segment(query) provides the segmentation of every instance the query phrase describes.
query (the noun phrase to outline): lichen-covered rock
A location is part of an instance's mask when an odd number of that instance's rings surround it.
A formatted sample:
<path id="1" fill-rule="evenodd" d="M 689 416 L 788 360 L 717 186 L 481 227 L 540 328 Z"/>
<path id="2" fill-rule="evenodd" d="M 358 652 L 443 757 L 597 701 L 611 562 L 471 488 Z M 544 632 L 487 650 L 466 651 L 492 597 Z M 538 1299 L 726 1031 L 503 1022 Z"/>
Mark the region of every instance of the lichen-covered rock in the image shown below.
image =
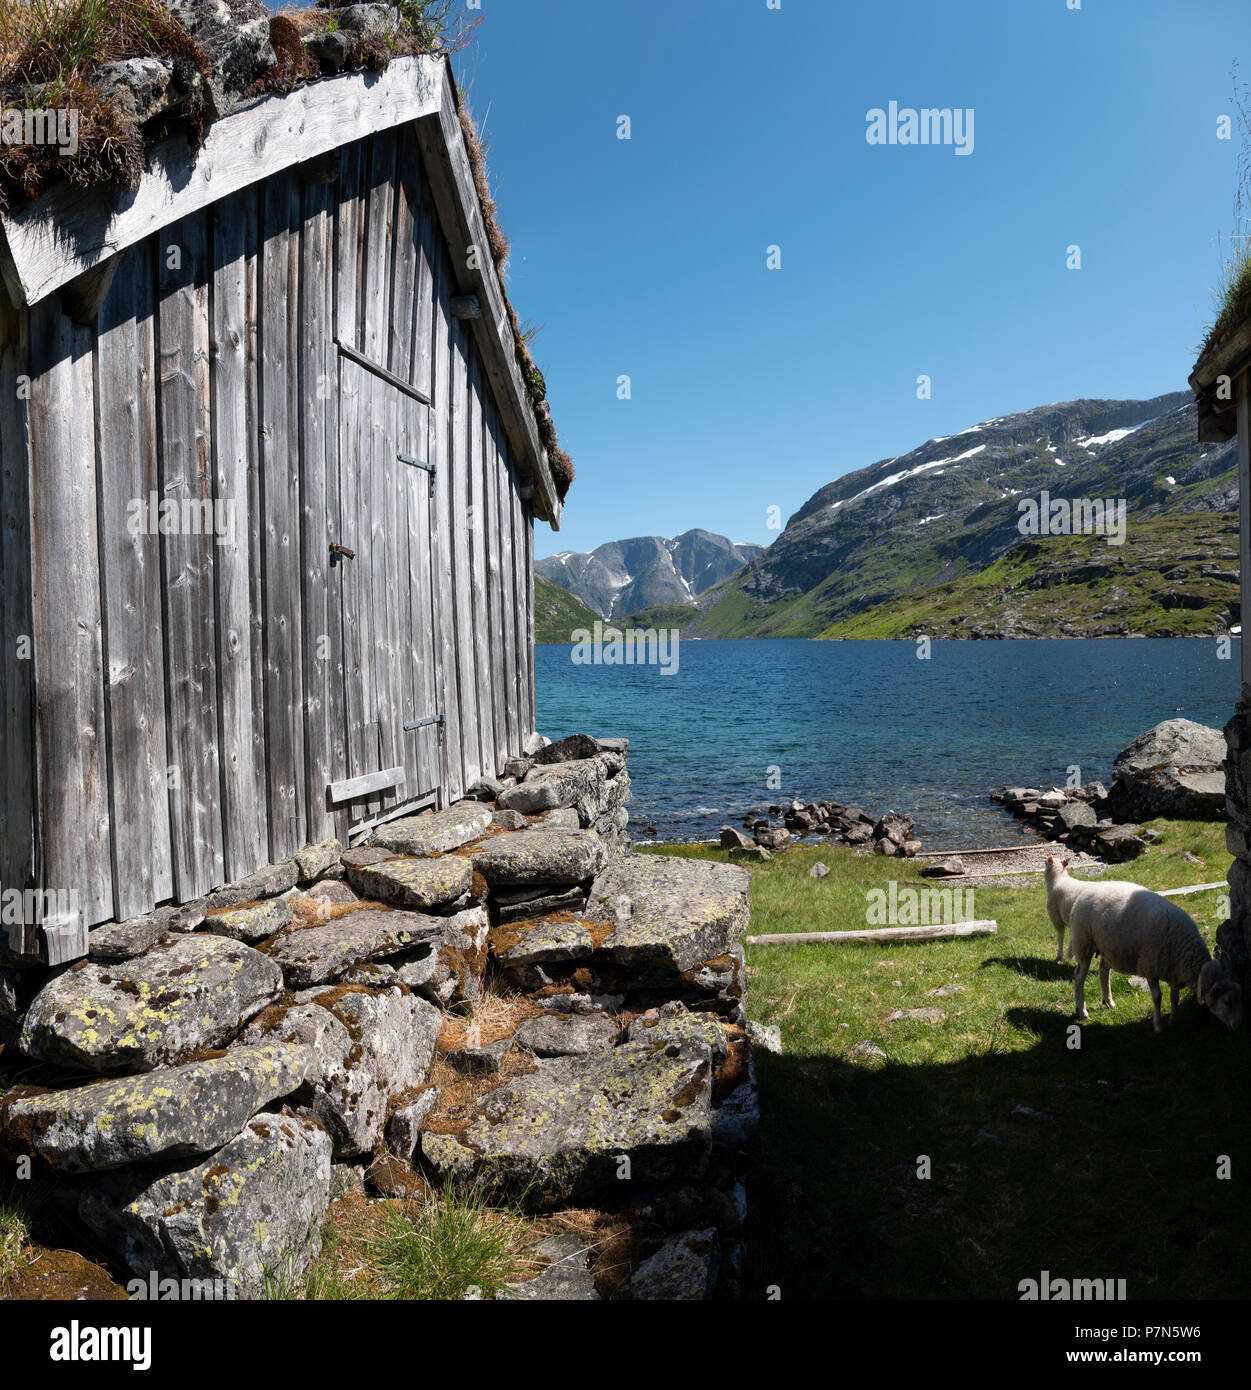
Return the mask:
<path id="1" fill-rule="evenodd" d="M 341 842 L 336 838 L 329 838 L 320 842 L 308 845 L 295 856 L 300 882 L 307 882 L 317 879 L 338 864 L 343 850 Z"/>
<path id="2" fill-rule="evenodd" d="M 541 1057 L 581 1056 L 602 1051 L 614 1045 L 620 1035 L 621 1025 L 610 1015 L 597 1012 L 576 1014 L 552 1013 L 526 1020 L 518 1027 L 514 1036 L 519 1045 Z"/>
<path id="3" fill-rule="evenodd" d="M 500 809 L 514 809 L 528 815 L 557 808 L 576 807 L 581 803 L 599 804 L 603 798 L 606 774 L 602 759 L 593 757 L 588 759 L 531 767 L 524 782 L 503 790 L 497 799 Z"/>
<path id="4" fill-rule="evenodd" d="M 536 1246 L 536 1253 L 552 1261 L 536 1278 L 525 1282 L 507 1285 L 498 1297 L 505 1300 L 541 1301 L 599 1301 L 590 1267 L 590 1251 L 580 1238 L 569 1235 L 555 1235 Z"/>
<path id="5" fill-rule="evenodd" d="M 642 1262 L 621 1292 L 620 1298 L 636 1301 L 704 1301 L 712 1298 L 716 1285 L 719 1262 L 719 1238 L 715 1228 L 686 1232 L 668 1241 L 651 1256 Z"/>
<path id="6" fill-rule="evenodd" d="M 349 882 L 357 892 L 368 898 L 424 912 L 446 907 L 461 898 L 472 887 L 472 869 L 469 859 L 460 856 L 449 855 L 441 858 L 396 858 L 377 865 L 352 867 L 347 870 Z"/>
<path id="7" fill-rule="evenodd" d="M 516 1078 L 482 1098 L 452 1134 L 425 1129 L 421 1153 L 440 1175 L 462 1182 L 478 1181 L 497 1195 L 517 1198 L 537 1210 L 616 1185 L 620 1157 L 629 1155 L 634 1182 L 661 1182 L 700 1175 L 706 1167 L 710 1149 L 711 1060 L 707 1049 L 630 1043 L 595 1055 L 537 1061 L 534 1072 Z"/>
<path id="8" fill-rule="evenodd" d="M 269 1115 L 252 1119 L 234 1139 L 193 1167 L 142 1165 L 101 1174 L 80 1188 L 78 1211 L 85 1224 L 138 1276 L 154 1270 L 162 1277 L 229 1280 L 239 1298 L 263 1297 L 267 1273 L 296 1281 L 320 1248 L 320 1235 L 330 1196 L 331 1136 L 312 1122 L 295 1116 Z"/>
<path id="9" fill-rule="evenodd" d="M 268 865 L 243 879 L 216 889 L 208 895 L 207 906 L 210 911 L 219 908 L 232 907 L 264 898 L 275 897 L 296 887 L 299 877 L 299 868 L 296 860 L 292 859 L 275 865 Z"/>
<path id="10" fill-rule="evenodd" d="M 130 1163 L 205 1154 L 221 1147 L 239 1132 L 244 1123 L 265 1106 L 298 1090 L 315 1062 L 315 1053 L 308 1046 L 272 1041 L 266 1045 L 236 1048 L 217 1058 L 19 1099 L 5 1109 L 5 1127 L 9 1136 L 63 1170 L 77 1172 L 114 1168 Z"/>
<path id="11" fill-rule="evenodd" d="M 388 1120 L 385 1131 L 387 1147 L 395 1155 L 406 1162 L 411 1162 L 417 1149 L 424 1120 L 438 1101 L 438 1090 L 431 1085 L 414 1100 L 395 1109 Z"/>
<path id="12" fill-rule="evenodd" d="M 1225 775 L 1226 741 L 1221 731 L 1184 719 L 1169 719 L 1157 724 L 1122 750 L 1115 759 L 1109 805 L 1115 820 L 1128 821 L 1162 816 L 1219 819 L 1225 808 Z"/>
<path id="13" fill-rule="evenodd" d="M 210 62 L 210 86 L 215 114 L 223 115 L 235 105 L 247 87 L 277 62 L 269 37 L 269 13 L 261 0 L 164 0 L 167 6 L 189 32 Z"/>
<path id="14" fill-rule="evenodd" d="M 8 968 L 0 968 L 0 1024 L 15 1024 L 20 1016 L 18 1001 L 18 975 L 16 971 Z"/>
<path id="15" fill-rule="evenodd" d="M 593 886 L 587 907 L 587 917 L 612 923 L 615 929 L 600 948 L 606 959 L 643 970 L 657 967 L 677 974 L 736 950 L 747 925 L 750 876 L 737 866 L 652 855 L 627 855 L 615 859 Z"/>
<path id="16" fill-rule="evenodd" d="M 255 943 L 275 934 L 292 921 L 292 909 L 284 898 L 273 898 L 232 908 L 214 910 L 207 913 L 202 929 L 206 932 L 249 943 Z"/>
<path id="17" fill-rule="evenodd" d="M 716 1019 L 708 1014 L 683 1010 L 673 1010 L 666 1016 L 659 1010 L 648 1011 L 635 1019 L 629 1027 L 628 1038 L 630 1042 L 677 1043 L 692 1046 L 702 1045 L 709 1048 L 715 1064 L 719 1064 L 727 1056 L 728 1046 L 725 1032 Z"/>
<path id="18" fill-rule="evenodd" d="M 377 847 L 391 850 L 397 854 L 423 856 L 449 852 L 459 848 L 484 833 L 491 826 L 492 810 L 479 802 L 467 802 L 440 811 L 394 821 L 379 827 L 373 832 L 372 843 Z"/>
<path id="19" fill-rule="evenodd" d="M 597 835 L 588 831 L 565 833 L 542 830 L 530 830 L 498 835 L 473 855 L 472 865 L 493 887 L 554 884 L 569 886 L 591 878 L 603 871 L 608 862 L 607 850 Z"/>
<path id="20" fill-rule="evenodd" d="M 440 938 L 424 943 L 397 962 L 396 978 L 441 1007 L 459 1003 L 475 1003 L 480 996 L 482 980 L 486 971 L 489 919 L 484 908 L 470 908 L 441 921 L 443 926 Z"/>
<path id="21" fill-rule="evenodd" d="M 586 907 L 586 894 L 579 886 L 567 889 L 531 889 L 492 893 L 492 899 L 498 921 L 503 924 L 561 912 L 571 912 L 580 913 Z"/>
<path id="22" fill-rule="evenodd" d="M 267 955 L 281 970 L 292 988 L 300 989 L 334 980 L 352 967 L 368 961 L 394 955 L 442 934 L 442 921 L 414 913 L 364 909 L 316 926 L 291 932 L 266 945 Z"/>
<path id="23" fill-rule="evenodd" d="M 206 900 L 198 899 L 183 905 L 162 907 L 140 917 L 104 924 L 91 930 L 88 943 L 90 959 L 101 961 L 117 961 L 131 959 L 146 952 L 168 931 L 190 931 L 203 922 L 206 913 Z"/>
<path id="24" fill-rule="evenodd" d="M 245 1021 L 277 997 L 283 984 L 280 970 L 274 962 L 249 946 L 224 938 L 198 934 L 179 937 L 136 958 L 111 965 L 86 964 L 74 967 L 49 982 L 35 997 L 26 1015 L 21 1036 L 21 1050 L 43 1060 L 103 1073 L 141 1072 L 187 1060 L 195 1052 L 215 1047 L 233 1035 Z"/>

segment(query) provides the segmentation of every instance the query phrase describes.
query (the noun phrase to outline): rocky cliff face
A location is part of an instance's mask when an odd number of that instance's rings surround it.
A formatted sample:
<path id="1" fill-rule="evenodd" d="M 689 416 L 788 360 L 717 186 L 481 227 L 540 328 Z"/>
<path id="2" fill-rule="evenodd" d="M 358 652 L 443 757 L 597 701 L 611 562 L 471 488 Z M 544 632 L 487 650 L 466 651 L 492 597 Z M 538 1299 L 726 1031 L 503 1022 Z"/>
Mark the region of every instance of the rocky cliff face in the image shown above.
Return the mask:
<path id="1" fill-rule="evenodd" d="M 691 530 L 673 539 L 649 536 L 608 543 L 589 553 L 569 552 L 537 562 L 537 574 L 569 591 L 603 619 L 616 618 L 661 605 L 693 605 L 700 596 L 732 576 L 763 552 L 759 545 L 736 545 L 726 538 L 701 530 Z"/>
<path id="2" fill-rule="evenodd" d="M 793 515 L 779 539 L 741 573 L 699 601 L 705 616 L 687 631 L 702 636 L 812 636 L 875 606 L 974 574 L 1022 543 L 1019 502 L 1047 491 L 1054 498 L 1125 499 L 1127 523 L 1182 512 L 1231 512 L 1236 506 L 1235 454 L 1232 446 L 1197 445 L 1195 408 L 1189 391 L 1138 401 L 1078 400 L 985 421 L 954 436 L 935 438 L 908 454 L 847 474 L 820 490 Z"/>

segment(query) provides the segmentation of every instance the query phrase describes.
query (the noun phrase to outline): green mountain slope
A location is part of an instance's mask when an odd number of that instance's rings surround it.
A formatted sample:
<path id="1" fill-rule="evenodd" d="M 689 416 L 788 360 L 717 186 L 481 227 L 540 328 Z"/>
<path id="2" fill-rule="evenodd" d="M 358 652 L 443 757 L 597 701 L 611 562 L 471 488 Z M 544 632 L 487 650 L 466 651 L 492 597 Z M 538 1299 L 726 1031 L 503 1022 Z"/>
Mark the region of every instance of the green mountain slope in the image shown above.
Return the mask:
<path id="1" fill-rule="evenodd" d="M 1054 498 L 1125 499 L 1129 533 L 1157 516 L 1227 514 L 1236 508 L 1236 460 L 1233 445 L 1198 445 L 1193 400 L 1187 391 L 1140 401 L 1079 400 L 985 421 L 955 436 L 935 438 L 908 454 L 850 473 L 821 489 L 793 516 L 775 543 L 743 570 L 698 600 L 704 616 L 684 629 L 689 637 L 814 637 L 880 607 L 896 621 L 900 601 L 978 574 L 1022 543 L 1019 503 L 1047 491 Z M 1185 544 L 1186 530 L 1161 532 L 1161 544 Z"/>
<path id="2" fill-rule="evenodd" d="M 1204 635 L 1236 620 L 1239 612 L 1239 541 L 1237 517 L 1226 512 L 1156 516 L 1127 529 L 1125 545 L 1113 546 L 1098 536 L 1047 537 L 1026 541 L 971 576 L 880 604 L 826 628 L 820 635 L 829 638 L 986 638 Z"/>
<path id="3" fill-rule="evenodd" d="M 571 593 L 536 573 L 534 577 L 535 633 L 536 644 L 569 644 L 572 640 L 571 634 L 578 629 L 592 630 L 598 616 Z"/>

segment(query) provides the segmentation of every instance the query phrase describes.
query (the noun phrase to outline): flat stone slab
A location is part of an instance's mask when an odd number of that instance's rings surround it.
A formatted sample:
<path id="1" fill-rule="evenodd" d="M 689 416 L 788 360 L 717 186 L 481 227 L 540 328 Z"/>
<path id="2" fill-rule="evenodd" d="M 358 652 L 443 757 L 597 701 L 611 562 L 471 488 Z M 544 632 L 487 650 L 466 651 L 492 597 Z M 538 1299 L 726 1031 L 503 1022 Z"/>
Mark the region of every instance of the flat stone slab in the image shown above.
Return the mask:
<path id="1" fill-rule="evenodd" d="M 716 1228 L 686 1232 L 670 1240 L 639 1266 L 622 1291 L 621 1298 L 637 1301 L 704 1301 L 712 1298 L 715 1289 L 719 1260 L 719 1242 Z"/>
<path id="2" fill-rule="evenodd" d="M 205 919 L 206 900 L 199 899 L 184 905 L 161 907 L 148 914 L 122 922 L 107 923 L 91 930 L 88 943 L 91 960 L 116 961 L 131 959 L 146 952 L 168 931 L 185 931 L 193 929 Z"/>
<path id="3" fill-rule="evenodd" d="M 373 845 L 399 854 L 420 856 L 451 852 L 476 838 L 491 826 L 493 814 L 491 808 L 480 803 L 460 803 L 453 807 L 424 815 L 397 820 L 376 828 L 372 837 Z"/>
<path id="4" fill-rule="evenodd" d="M 217 889 L 208 895 L 207 904 L 209 909 L 231 906 L 254 901 L 262 898 L 278 896 L 296 886 L 300 875 L 299 866 L 294 858 L 275 865 L 268 865 L 243 879 Z"/>
<path id="5" fill-rule="evenodd" d="M 314 844 L 308 845 L 295 856 L 300 881 L 305 882 L 319 878 L 338 863 L 344 847 L 337 838 L 330 838 Z"/>
<path id="6" fill-rule="evenodd" d="M 537 1252 L 553 1261 L 537 1277 L 526 1282 L 509 1285 L 497 1296 L 502 1299 L 529 1301 L 599 1301 L 590 1267 L 590 1252 L 583 1242 L 575 1236 L 557 1235 L 547 1239 L 537 1247 Z"/>
<path id="7" fill-rule="evenodd" d="M 215 1047 L 233 1035 L 243 1022 L 277 997 L 282 987 L 282 974 L 274 960 L 244 944 L 211 934 L 184 935 L 139 957 L 115 964 L 75 966 L 48 983 L 33 1000 L 24 1020 L 20 1049 L 43 1060 L 105 1073 L 140 1072 L 185 1061 L 195 1052 Z"/>
<path id="8" fill-rule="evenodd" d="M 492 887 L 500 887 L 554 884 L 568 886 L 593 878 L 604 870 L 608 863 L 608 851 L 599 836 L 590 831 L 567 831 L 529 830 L 498 835 L 472 856 L 472 865 Z"/>
<path id="9" fill-rule="evenodd" d="M 79 1172 L 111 1168 L 156 1159 L 203 1155 L 218 1149 L 238 1134 L 243 1124 L 266 1105 L 299 1089 L 316 1060 L 314 1050 L 306 1046 L 282 1043 L 236 1048 L 222 1057 L 16 1100 L 5 1110 L 7 1132 L 61 1170 Z"/>
<path id="10" fill-rule="evenodd" d="M 457 901 L 472 888 L 472 866 L 467 858 L 452 855 L 433 859 L 397 858 L 375 865 L 348 867 L 348 879 L 353 888 L 365 897 L 422 912 L 440 908 Z"/>
<path id="11" fill-rule="evenodd" d="M 208 911 L 201 930 L 253 944 L 275 934 L 292 921 L 292 909 L 284 898 L 272 898 L 248 905 Z"/>
<path id="12" fill-rule="evenodd" d="M 710 1152 L 711 1059 L 706 1048 L 628 1043 L 596 1055 L 538 1061 L 534 1072 L 517 1078 L 485 1096 L 453 1134 L 424 1130 L 421 1153 L 439 1174 L 463 1182 L 479 1182 L 498 1195 L 516 1198 L 536 1210 L 616 1185 L 620 1156 L 630 1155 L 634 1182 L 659 1182 L 702 1175 Z"/>
<path id="13" fill-rule="evenodd" d="M 593 885 L 585 916 L 612 924 L 615 929 L 599 949 L 605 958 L 621 965 L 656 966 L 679 974 L 737 950 L 748 922 L 749 874 L 738 866 L 652 855 L 627 855 L 617 858 Z"/>
<path id="14" fill-rule="evenodd" d="M 314 927 L 291 932 L 267 945 L 266 955 L 281 971 L 292 988 L 301 989 L 333 980 L 354 966 L 405 951 L 442 933 L 443 924 L 440 920 L 413 913 L 365 909 Z"/>
<path id="15" fill-rule="evenodd" d="M 725 1032 L 714 1017 L 702 1012 L 685 1012 L 665 1017 L 656 1010 L 638 1017 L 631 1023 L 628 1033 L 629 1042 L 675 1043 L 687 1046 L 705 1046 L 709 1049 L 715 1063 L 719 1064 L 728 1054 L 728 1044 Z"/>
<path id="16" fill-rule="evenodd" d="M 559 1057 L 582 1056 L 603 1051 L 615 1044 L 621 1033 L 621 1025 L 607 1013 L 578 1014 L 553 1013 L 525 1020 L 518 1028 L 514 1036 L 519 1045 L 541 1057 Z"/>
<path id="17" fill-rule="evenodd" d="M 169 1169 L 151 1164 L 116 1170 L 83 1185 L 79 1197 L 79 1216 L 135 1274 L 146 1278 L 151 1269 L 162 1277 L 230 1280 L 235 1298 L 263 1297 L 266 1271 L 297 1281 L 320 1247 L 320 1235 L 330 1196 L 331 1136 L 310 1121 L 293 1116 L 265 1115 L 251 1120 L 233 1140 L 197 1165 Z"/>

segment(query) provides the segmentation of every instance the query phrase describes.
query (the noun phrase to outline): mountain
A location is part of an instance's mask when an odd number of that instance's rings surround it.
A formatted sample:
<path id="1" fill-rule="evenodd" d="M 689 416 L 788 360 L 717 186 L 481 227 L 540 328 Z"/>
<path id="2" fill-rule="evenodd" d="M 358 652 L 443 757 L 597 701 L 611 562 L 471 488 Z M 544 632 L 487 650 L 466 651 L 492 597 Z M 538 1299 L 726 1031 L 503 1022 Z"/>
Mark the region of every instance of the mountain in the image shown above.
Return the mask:
<path id="1" fill-rule="evenodd" d="M 702 618 L 684 627 L 684 635 L 705 637 L 844 636 L 849 619 L 879 611 L 900 617 L 902 601 L 976 575 L 1031 539 L 1020 531 L 1020 502 L 1048 492 L 1052 499 L 1125 499 L 1127 533 L 1151 518 L 1192 513 L 1233 513 L 1237 507 L 1236 444 L 1201 445 L 1196 442 L 1196 413 L 1191 392 L 1176 392 L 1142 401 L 1077 400 L 983 421 L 954 436 L 935 438 L 908 454 L 849 473 L 819 490 L 791 517 L 780 538 L 741 572 L 699 599 Z M 1053 536 L 1047 554 L 1087 553 L 1091 537 Z M 1182 528 L 1161 533 L 1161 544 L 1191 551 Z M 1039 604 L 1049 600 L 1056 586 L 1039 583 Z M 1115 550 L 1099 537 L 1094 551 Z M 858 634 L 873 626 L 867 617 L 859 621 Z M 1108 613 L 1099 621 L 1120 622 Z M 1016 571 L 1003 571 L 1005 584 Z"/>
<path id="2" fill-rule="evenodd" d="M 566 590 L 537 574 L 534 579 L 535 639 L 536 644 L 566 644 L 571 642 L 571 634 L 578 629 L 592 630 L 597 615 Z"/>
<path id="3" fill-rule="evenodd" d="M 728 579 L 763 552 L 758 545 L 737 545 L 725 538 L 702 530 L 690 530 L 671 540 L 652 535 L 607 543 L 588 553 L 568 552 L 536 562 L 536 573 L 573 594 L 603 619 L 617 618 L 655 607 L 692 606 L 697 598 Z"/>

